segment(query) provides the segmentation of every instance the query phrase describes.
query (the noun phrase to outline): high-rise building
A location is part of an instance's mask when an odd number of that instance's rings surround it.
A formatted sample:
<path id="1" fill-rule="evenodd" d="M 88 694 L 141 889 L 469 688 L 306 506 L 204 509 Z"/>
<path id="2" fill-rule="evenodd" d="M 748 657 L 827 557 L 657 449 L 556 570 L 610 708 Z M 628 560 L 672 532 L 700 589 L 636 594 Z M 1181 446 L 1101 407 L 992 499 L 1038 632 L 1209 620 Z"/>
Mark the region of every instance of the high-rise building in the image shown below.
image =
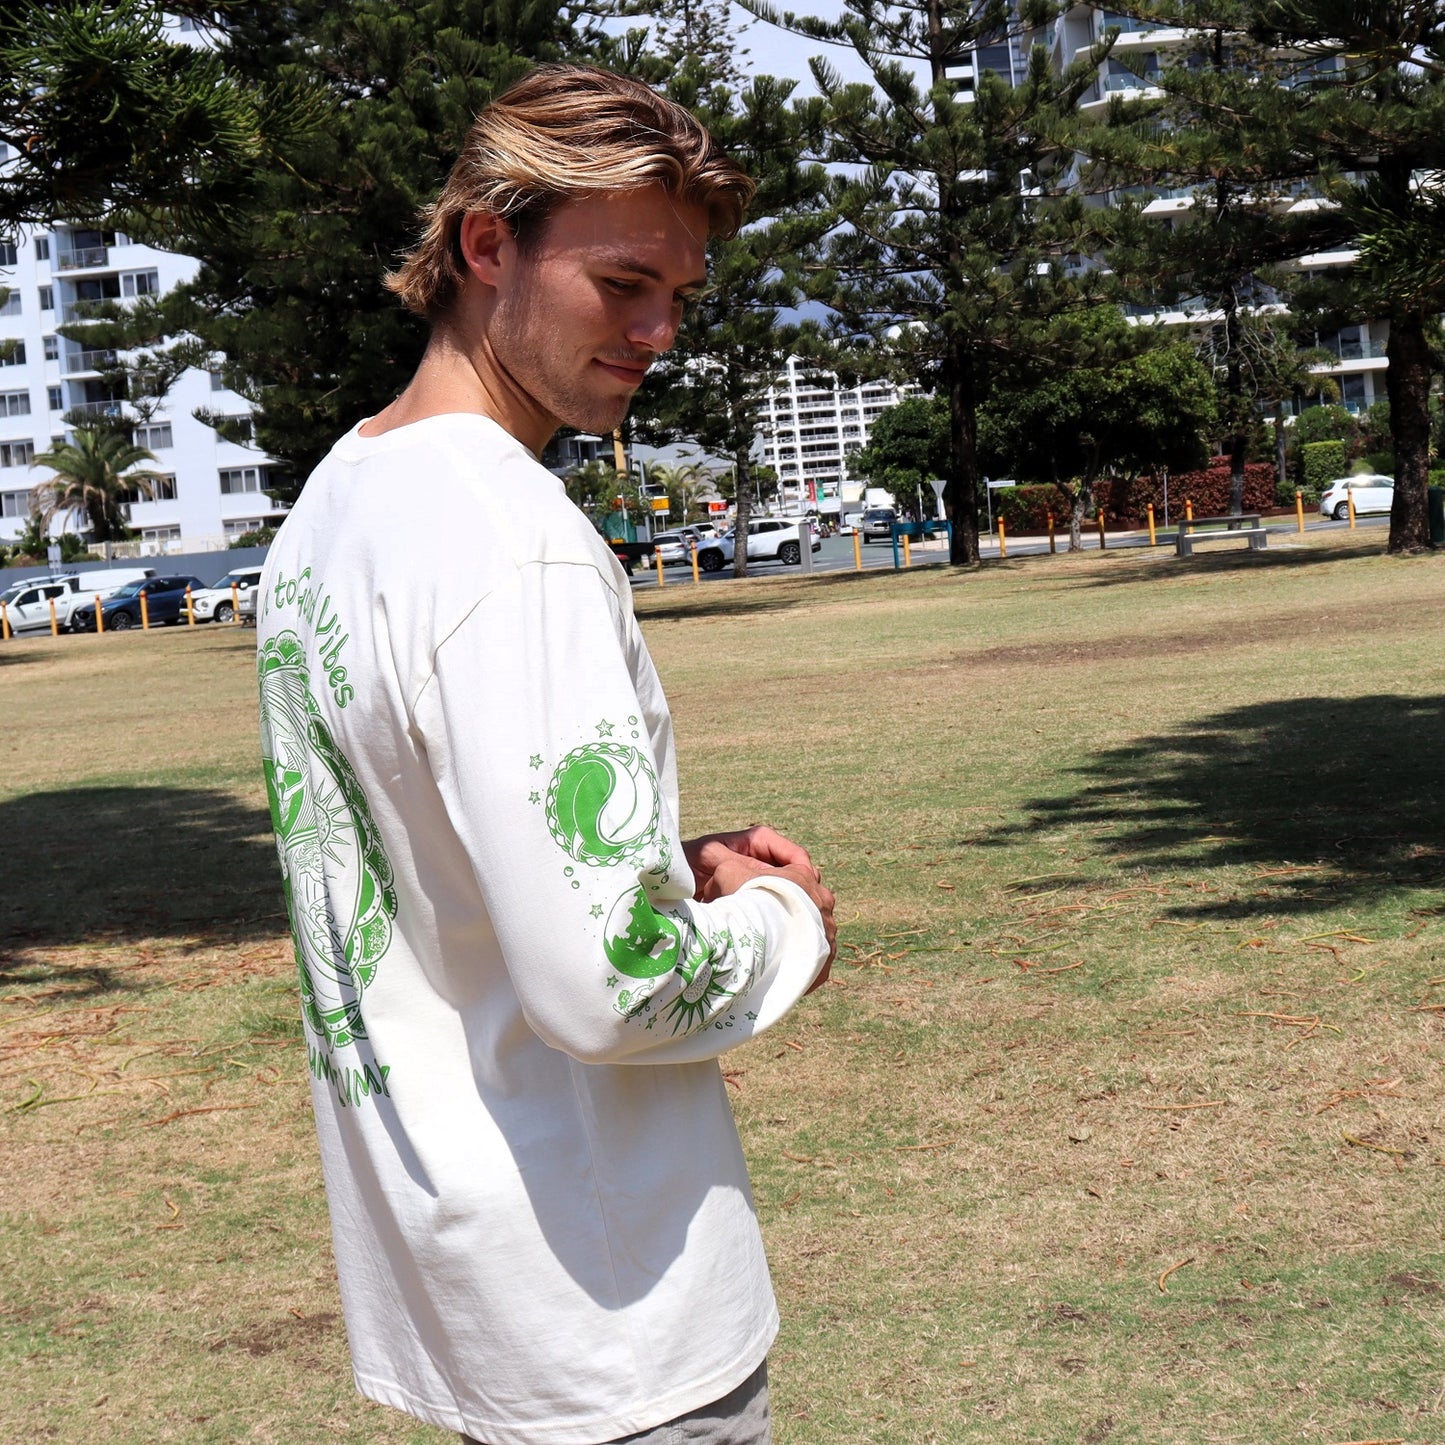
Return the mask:
<path id="1" fill-rule="evenodd" d="M 80 318 L 76 307 L 98 300 L 124 301 L 164 292 L 196 274 L 196 260 L 136 243 L 117 231 L 67 224 L 20 232 L 13 241 L 0 241 L 0 382 L 0 543 L 15 540 L 32 511 L 33 489 L 51 474 L 32 460 L 68 435 L 68 423 L 131 417 L 133 441 L 155 455 L 150 467 L 165 476 L 152 498 L 136 497 L 127 504 L 130 524 L 138 533 L 137 550 L 144 554 L 222 548 L 239 535 L 279 521 L 287 509 L 266 492 L 272 459 L 240 440 L 227 440 L 193 414 L 199 410 L 232 419 L 237 433 L 250 428 L 251 407 L 245 399 L 225 388 L 218 373 L 189 369 L 162 400 L 154 415 L 142 421 L 108 384 L 104 373 L 115 366 L 115 354 L 95 350 L 57 334 L 57 326 Z M 82 530 L 84 519 L 68 519 L 69 530 Z"/>
<path id="2" fill-rule="evenodd" d="M 919 394 L 919 387 L 876 381 L 844 388 L 835 376 L 820 373 L 808 363 L 791 357 L 784 375 L 768 390 L 762 427 L 763 449 L 762 462 L 779 476 L 784 511 L 814 507 L 823 512 L 837 511 L 841 502 L 860 497 L 865 483 L 848 477 L 848 458 L 866 444 L 877 417 L 906 396 Z"/>

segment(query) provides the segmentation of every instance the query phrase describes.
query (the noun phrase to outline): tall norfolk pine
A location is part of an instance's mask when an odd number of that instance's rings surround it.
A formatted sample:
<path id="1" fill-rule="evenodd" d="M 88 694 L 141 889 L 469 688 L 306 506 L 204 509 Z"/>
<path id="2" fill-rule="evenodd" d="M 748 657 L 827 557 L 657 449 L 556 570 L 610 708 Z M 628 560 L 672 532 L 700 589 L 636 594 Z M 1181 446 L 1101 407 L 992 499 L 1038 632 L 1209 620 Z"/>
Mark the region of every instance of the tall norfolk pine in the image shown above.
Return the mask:
<path id="1" fill-rule="evenodd" d="M 1080 272 L 1068 263 L 1091 248 L 1085 206 L 1066 186 L 1073 156 L 1060 138 L 1106 47 L 1100 47 L 1058 76 L 1039 49 L 1032 55 L 1025 79 L 1013 88 L 989 73 L 979 77 L 973 101 L 958 98 L 947 71 L 965 49 L 1009 30 L 1010 6 L 1002 0 L 845 0 L 845 15 L 834 23 L 779 12 L 761 0 L 743 0 L 759 16 L 807 36 L 852 47 L 872 73 L 874 85 L 845 85 L 822 58 L 811 62 L 814 79 L 828 104 L 830 141 L 825 155 L 837 168 L 829 191 L 840 220 L 814 291 L 834 309 L 836 335 L 855 347 L 871 341 L 875 363 L 948 398 L 949 458 L 945 499 L 953 526 L 953 563 L 978 561 L 979 497 L 978 412 L 997 366 L 1044 347 L 1053 320 L 1062 312 L 1091 305 L 1106 284 L 1101 272 Z M 1025 4 L 1030 23 L 1043 24 L 1056 8 L 1046 0 Z M 928 76 L 922 88 L 914 77 L 915 65 Z"/>

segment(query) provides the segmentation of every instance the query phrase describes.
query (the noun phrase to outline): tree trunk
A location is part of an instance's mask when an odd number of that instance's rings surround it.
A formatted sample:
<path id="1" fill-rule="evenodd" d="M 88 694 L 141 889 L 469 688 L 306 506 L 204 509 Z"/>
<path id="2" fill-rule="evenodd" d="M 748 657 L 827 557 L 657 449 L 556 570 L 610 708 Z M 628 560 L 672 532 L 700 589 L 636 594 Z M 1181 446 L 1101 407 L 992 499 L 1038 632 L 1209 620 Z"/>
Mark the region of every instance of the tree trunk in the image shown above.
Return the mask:
<path id="1" fill-rule="evenodd" d="M 1242 515 L 1244 504 L 1245 468 L 1249 440 L 1243 419 L 1249 399 L 1245 395 L 1240 357 L 1241 339 L 1239 318 L 1235 300 L 1232 295 L 1226 310 L 1225 327 L 1227 358 L 1227 383 L 1231 404 L 1230 410 L 1234 421 L 1234 429 L 1228 440 L 1230 464 L 1230 495 L 1228 511 L 1231 516 Z"/>
<path id="2" fill-rule="evenodd" d="M 975 566 L 980 562 L 978 493 L 979 471 L 977 453 L 976 404 L 970 371 L 961 343 L 951 336 L 947 344 L 947 374 L 949 381 L 951 470 L 945 489 L 945 503 L 952 528 L 950 564 Z"/>
<path id="3" fill-rule="evenodd" d="M 734 577 L 739 578 L 747 576 L 747 551 L 748 525 L 752 508 L 752 478 L 747 448 L 739 447 L 734 454 L 736 484 L 734 539 L 735 551 L 733 567 Z"/>
<path id="4" fill-rule="evenodd" d="M 1070 513 L 1070 537 L 1068 551 L 1074 553 L 1082 551 L 1082 529 L 1089 502 L 1089 490 L 1081 484 L 1072 494 L 1072 501 Z"/>
<path id="5" fill-rule="evenodd" d="M 1287 467 L 1287 454 L 1285 421 L 1282 401 L 1278 406 L 1274 422 L 1277 480 L 1279 488 L 1285 488 L 1288 482 Z"/>
<path id="6" fill-rule="evenodd" d="M 1425 312 L 1417 307 L 1395 312 L 1390 319 L 1386 379 L 1396 463 L 1388 549 L 1391 554 L 1420 552 L 1431 547 L 1428 514 L 1430 357 Z"/>

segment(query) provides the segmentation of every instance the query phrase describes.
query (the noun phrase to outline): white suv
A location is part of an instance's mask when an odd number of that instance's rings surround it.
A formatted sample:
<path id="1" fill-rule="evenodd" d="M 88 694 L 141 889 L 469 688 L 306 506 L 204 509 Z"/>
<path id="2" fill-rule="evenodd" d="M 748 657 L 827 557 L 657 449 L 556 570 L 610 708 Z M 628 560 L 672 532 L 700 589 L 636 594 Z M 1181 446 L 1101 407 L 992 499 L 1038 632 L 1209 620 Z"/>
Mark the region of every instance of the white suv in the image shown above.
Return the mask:
<path id="1" fill-rule="evenodd" d="M 248 591 L 258 585 L 262 574 L 262 567 L 236 568 L 211 586 L 192 592 L 192 608 L 197 622 L 214 620 L 219 623 L 230 623 L 235 616 L 232 588 L 234 583 L 237 598 L 244 597 Z"/>
<path id="2" fill-rule="evenodd" d="M 801 563 L 801 535 L 802 521 L 773 518 L 757 518 L 748 522 L 747 556 L 749 560 L 776 560 L 786 564 L 796 565 Z M 714 539 L 699 547 L 698 560 L 701 569 L 711 572 L 719 571 L 735 557 L 735 531 L 730 531 L 722 537 Z M 822 543 L 809 527 L 810 550 L 819 551 Z"/>

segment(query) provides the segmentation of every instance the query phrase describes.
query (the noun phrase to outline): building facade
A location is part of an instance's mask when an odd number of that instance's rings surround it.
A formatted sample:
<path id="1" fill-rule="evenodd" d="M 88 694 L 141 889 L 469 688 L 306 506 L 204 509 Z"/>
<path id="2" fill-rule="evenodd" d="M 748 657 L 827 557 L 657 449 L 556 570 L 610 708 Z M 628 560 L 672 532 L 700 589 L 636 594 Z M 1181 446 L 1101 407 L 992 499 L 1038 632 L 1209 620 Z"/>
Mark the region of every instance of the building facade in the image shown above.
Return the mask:
<path id="1" fill-rule="evenodd" d="M 57 327 L 77 318 L 81 303 L 158 295 L 191 278 L 199 266 L 196 260 L 135 243 L 117 231 L 70 225 L 24 231 L 0 245 L 0 405 L 0 544 L 15 540 L 32 511 L 33 489 L 51 474 L 32 461 L 89 419 L 131 418 L 133 440 L 156 457 L 149 467 L 165 476 L 152 498 L 135 497 L 128 505 L 130 523 L 139 535 L 127 549 L 142 554 L 220 549 L 242 534 L 279 521 L 286 511 L 266 491 L 272 460 L 244 442 L 226 440 L 194 415 L 198 409 L 233 420 L 238 431 L 249 429 L 252 408 L 244 398 L 224 388 L 218 373 L 189 369 L 143 423 L 112 390 L 103 374 L 115 365 L 115 354 L 91 350 L 58 334 Z M 51 531 L 82 531 L 84 518 L 57 519 Z"/>
<path id="2" fill-rule="evenodd" d="M 760 461 L 778 475 L 783 512 L 802 512 L 813 508 L 821 513 L 837 512 L 843 502 L 860 499 L 865 483 L 848 475 L 848 458 L 867 443 L 874 423 L 881 414 L 906 396 L 919 395 L 919 387 L 876 381 L 844 388 L 834 376 L 821 374 L 799 358 L 790 358 L 785 374 L 768 390 L 762 426 L 763 450 Z"/>

